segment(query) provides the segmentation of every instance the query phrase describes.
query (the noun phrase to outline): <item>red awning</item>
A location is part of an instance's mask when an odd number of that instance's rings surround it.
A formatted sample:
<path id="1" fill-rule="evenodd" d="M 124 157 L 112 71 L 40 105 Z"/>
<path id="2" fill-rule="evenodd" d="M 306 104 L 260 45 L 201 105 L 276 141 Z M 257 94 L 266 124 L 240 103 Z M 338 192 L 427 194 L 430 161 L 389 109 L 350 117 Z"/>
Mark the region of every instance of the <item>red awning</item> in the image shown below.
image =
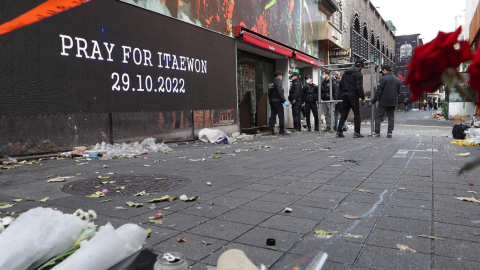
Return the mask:
<path id="1" fill-rule="evenodd" d="M 318 66 L 318 59 L 312 57 L 305 54 L 301 53 L 297 51 L 295 53 L 295 59 L 297 59 L 313 65 L 316 66 Z"/>
<path id="2" fill-rule="evenodd" d="M 293 50 L 278 43 L 270 40 L 248 30 L 240 26 L 235 26 L 235 36 L 241 36 L 243 41 L 250 43 L 268 50 L 284 55 L 289 57 L 293 57 Z"/>

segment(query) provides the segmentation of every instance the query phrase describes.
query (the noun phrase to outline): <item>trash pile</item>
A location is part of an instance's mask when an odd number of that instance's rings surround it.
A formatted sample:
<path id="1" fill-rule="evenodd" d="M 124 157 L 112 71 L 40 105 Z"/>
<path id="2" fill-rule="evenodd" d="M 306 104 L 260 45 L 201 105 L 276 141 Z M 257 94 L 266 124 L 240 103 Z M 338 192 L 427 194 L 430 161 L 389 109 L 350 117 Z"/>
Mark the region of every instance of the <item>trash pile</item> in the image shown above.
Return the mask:
<path id="1" fill-rule="evenodd" d="M 453 137 L 458 140 L 452 140 L 450 144 L 454 144 L 464 146 L 473 146 L 480 145 L 480 121 L 477 121 L 475 117 L 471 124 L 471 126 L 466 125 L 462 123 L 455 124 L 452 133 L 453 133 Z"/>
<path id="2" fill-rule="evenodd" d="M 253 135 L 241 134 L 238 132 L 233 133 L 230 137 L 225 134 L 225 133 L 221 131 L 216 129 L 212 129 L 204 128 L 199 133 L 199 140 L 206 143 L 219 144 L 230 144 L 234 143 L 238 140 L 250 140 L 256 137 L 258 135 Z"/>
<path id="3" fill-rule="evenodd" d="M 163 143 L 156 143 L 154 138 L 148 138 L 139 143 L 140 142 L 128 143 L 121 143 L 123 144 L 116 143 L 112 145 L 104 142 L 93 145 L 88 148 L 84 146 L 74 147 L 73 151 L 61 153 L 58 157 L 74 157 L 97 158 L 104 158 L 108 159 L 121 158 L 131 158 L 136 156 L 154 152 L 156 153 L 159 152 L 167 153 L 173 150 Z"/>

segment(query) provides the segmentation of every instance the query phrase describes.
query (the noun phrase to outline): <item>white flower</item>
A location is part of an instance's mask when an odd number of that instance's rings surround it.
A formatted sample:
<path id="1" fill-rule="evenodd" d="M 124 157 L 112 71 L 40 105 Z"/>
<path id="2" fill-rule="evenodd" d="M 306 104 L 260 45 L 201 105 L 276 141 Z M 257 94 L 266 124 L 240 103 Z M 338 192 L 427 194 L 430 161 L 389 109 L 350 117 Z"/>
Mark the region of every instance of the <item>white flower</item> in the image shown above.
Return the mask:
<path id="1" fill-rule="evenodd" d="M 84 212 L 80 217 L 82 220 L 89 220 L 89 214 Z"/>
<path id="2" fill-rule="evenodd" d="M 13 218 L 9 216 L 3 218 L 2 222 L 4 226 L 9 226 L 13 220 Z"/>
<path id="3" fill-rule="evenodd" d="M 96 219 L 97 217 L 97 215 L 95 211 L 91 210 L 89 210 L 88 213 L 90 219 Z"/>
<path id="4" fill-rule="evenodd" d="M 84 213 L 85 212 L 81 209 L 76 210 L 73 214 L 74 216 L 81 217 Z"/>

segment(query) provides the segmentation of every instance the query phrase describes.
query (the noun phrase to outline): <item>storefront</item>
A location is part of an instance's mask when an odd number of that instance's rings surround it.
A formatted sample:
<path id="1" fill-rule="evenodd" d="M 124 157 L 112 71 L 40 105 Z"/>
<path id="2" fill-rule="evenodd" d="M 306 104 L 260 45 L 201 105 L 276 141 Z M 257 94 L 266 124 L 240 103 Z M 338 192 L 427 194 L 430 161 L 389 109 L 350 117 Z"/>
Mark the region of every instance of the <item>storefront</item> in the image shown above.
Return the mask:
<path id="1" fill-rule="evenodd" d="M 291 73 L 298 72 L 301 76 L 302 84 L 305 84 L 304 79 L 306 75 L 314 76 L 314 81 L 317 82 L 317 73 L 318 59 L 308 55 L 240 26 L 235 26 L 235 35 L 237 42 L 237 80 L 238 104 L 240 119 L 240 126 L 243 131 L 252 132 L 263 129 L 267 129 L 270 110 L 268 103 L 268 84 L 272 82 L 273 78 L 273 73 L 277 70 L 282 71 L 284 75 L 283 86 L 287 98 L 290 85 Z M 285 109 L 286 121 L 286 127 L 293 126 L 290 110 Z"/>

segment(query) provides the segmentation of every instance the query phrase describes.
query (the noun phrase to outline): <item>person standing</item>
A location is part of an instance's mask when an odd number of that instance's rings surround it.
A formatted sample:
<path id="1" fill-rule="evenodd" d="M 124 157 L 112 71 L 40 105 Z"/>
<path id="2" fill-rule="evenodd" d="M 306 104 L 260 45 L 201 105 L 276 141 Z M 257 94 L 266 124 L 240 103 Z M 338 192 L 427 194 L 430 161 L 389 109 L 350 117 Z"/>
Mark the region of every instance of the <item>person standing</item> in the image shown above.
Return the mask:
<path id="1" fill-rule="evenodd" d="M 405 108 L 405 112 L 406 114 L 409 110 L 408 109 L 409 99 L 407 98 L 405 98 L 404 103 Z"/>
<path id="2" fill-rule="evenodd" d="M 362 106 L 366 105 L 365 104 L 365 96 L 363 88 L 363 75 L 361 72 L 364 66 L 364 60 L 357 60 L 354 66 L 346 71 L 341 80 L 340 85 L 340 96 L 343 100 L 341 118 L 338 126 L 340 127 L 344 125 L 344 124 L 351 109 L 354 114 L 354 125 L 355 129 L 353 137 L 356 138 L 361 138 L 365 137 L 360 133 L 361 121 L 359 99 L 362 99 Z M 337 130 L 337 137 L 345 137 L 343 134 L 343 130 Z"/>
<path id="3" fill-rule="evenodd" d="M 339 120 L 339 115 L 341 114 L 342 108 L 342 102 L 335 102 L 334 105 L 334 130 L 337 131 L 338 124 Z M 335 82 L 336 87 L 334 93 L 333 91 L 334 96 L 334 100 L 339 100 L 340 98 L 339 85 L 341 80 L 339 79 L 338 78 Z M 345 122 L 342 128 L 343 131 L 347 131 L 348 127 L 348 126 L 347 122 Z"/>
<path id="4" fill-rule="evenodd" d="M 378 101 L 379 101 L 378 107 L 375 114 L 375 132 L 369 137 L 380 137 L 380 131 L 382 119 L 386 113 L 388 117 L 388 128 L 387 137 L 392 139 L 392 135 L 394 128 L 394 115 L 396 108 L 398 104 L 398 97 L 400 94 L 400 87 L 401 83 L 399 79 L 391 73 L 392 69 L 390 65 L 384 65 L 381 72 L 383 76 L 380 80 L 377 90 L 373 99 L 368 105 L 370 107 Z"/>
<path id="5" fill-rule="evenodd" d="M 428 104 L 426 99 L 425 98 L 423 102 L 424 110 L 425 112 L 426 110 L 427 104 Z"/>
<path id="6" fill-rule="evenodd" d="M 319 131 L 319 122 L 317 106 L 318 96 L 318 87 L 317 85 L 313 83 L 313 79 L 310 75 L 305 77 L 306 81 L 306 84 L 303 89 L 303 99 L 305 102 L 305 115 L 307 124 L 308 132 L 311 132 L 311 127 L 310 112 L 312 112 L 314 117 L 315 131 Z"/>
<path id="7" fill-rule="evenodd" d="M 438 109 L 438 96 L 435 100 L 434 107 L 435 111 L 439 110 Z"/>
<path id="8" fill-rule="evenodd" d="M 321 96 L 322 101 L 329 101 L 331 100 L 330 95 L 330 73 L 325 71 L 323 76 L 322 74 Z M 330 131 L 331 129 L 331 113 L 332 103 L 322 103 L 323 110 L 325 117 L 326 126 L 326 131 Z M 336 84 L 332 82 L 332 93 L 335 93 L 336 89 Z"/>
<path id="9" fill-rule="evenodd" d="M 274 123 L 275 125 L 277 115 L 278 115 L 280 128 L 279 133 L 281 135 L 288 135 L 284 128 L 284 111 L 283 104 L 288 107 L 289 105 L 284 96 L 284 90 L 282 86 L 282 82 L 283 74 L 279 70 L 274 73 L 275 76 L 272 83 L 269 84 L 268 94 L 271 111 L 271 116 L 269 120 L 269 127 L 271 135 L 275 135 L 274 128 Z"/>
<path id="10" fill-rule="evenodd" d="M 292 75 L 292 82 L 289 93 L 289 99 L 292 104 L 292 112 L 293 116 L 294 128 L 297 132 L 301 132 L 301 108 L 303 101 L 302 102 L 303 94 L 301 84 L 298 78 L 299 74 L 295 71 Z"/>

